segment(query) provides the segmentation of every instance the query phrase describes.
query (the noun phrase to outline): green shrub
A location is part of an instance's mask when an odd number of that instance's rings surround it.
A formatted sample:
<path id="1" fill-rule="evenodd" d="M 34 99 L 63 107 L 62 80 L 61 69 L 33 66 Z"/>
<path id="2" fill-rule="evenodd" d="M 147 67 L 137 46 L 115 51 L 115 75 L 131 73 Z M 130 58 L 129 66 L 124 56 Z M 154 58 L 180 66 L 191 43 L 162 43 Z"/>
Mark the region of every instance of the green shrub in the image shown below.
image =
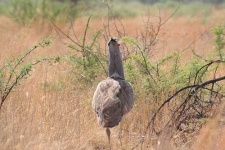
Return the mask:
<path id="1" fill-rule="evenodd" d="M 225 54 L 224 49 L 225 51 L 224 47 L 225 49 L 225 37 L 224 39 L 225 31 L 224 33 L 225 25 L 224 27 L 220 26 L 219 26 L 215 28 L 214 27 L 213 32 L 215 36 L 214 43 L 215 41 L 215 50 L 217 55 L 220 59 L 221 60 L 225 60 Z"/>
<path id="2" fill-rule="evenodd" d="M 27 0 L 19 0 L 21 1 L 15 0 L 10 0 L 6 5 L 5 12 L 6 14 L 17 22 L 24 25 L 33 21 L 42 20 L 40 21 L 44 22 L 48 20 L 57 21 L 62 21 L 64 22 L 68 20 L 68 16 L 70 16 L 70 19 L 75 17 L 77 13 L 77 8 L 70 2 L 64 2 L 64 3 L 56 1 L 48 0 L 41 0 L 37 1 Z"/>
<path id="3" fill-rule="evenodd" d="M 13 90 L 16 86 L 18 86 L 20 82 L 27 78 L 34 67 L 36 65 L 45 61 L 53 60 L 54 61 L 58 61 L 59 59 L 58 57 L 54 58 L 55 57 L 49 57 L 40 59 L 32 60 L 27 60 L 31 54 L 39 48 L 41 47 L 43 48 L 49 46 L 51 42 L 50 39 L 50 37 L 47 37 L 37 44 L 35 45 L 31 48 L 24 54 L 20 55 L 22 56 L 12 57 L 9 61 L 5 60 L 1 66 L 0 67 L 0 111 L 4 102 L 8 96 Z"/>
<path id="4" fill-rule="evenodd" d="M 83 1 L 79 1 L 77 5 L 77 8 L 79 8 L 79 15 L 84 16 L 88 16 L 92 15 L 94 17 L 101 17 L 105 15 L 108 15 L 108 17 L 113 18 L 131 18 L 140 15 L 143 10 L 147 10 L 147 7 L 144 5 L 138 2 L 130 1 L 132 2 L 113 1 L 105 0 L 104 2 L 100 1 L 89 1 L 85 0 Z"/>

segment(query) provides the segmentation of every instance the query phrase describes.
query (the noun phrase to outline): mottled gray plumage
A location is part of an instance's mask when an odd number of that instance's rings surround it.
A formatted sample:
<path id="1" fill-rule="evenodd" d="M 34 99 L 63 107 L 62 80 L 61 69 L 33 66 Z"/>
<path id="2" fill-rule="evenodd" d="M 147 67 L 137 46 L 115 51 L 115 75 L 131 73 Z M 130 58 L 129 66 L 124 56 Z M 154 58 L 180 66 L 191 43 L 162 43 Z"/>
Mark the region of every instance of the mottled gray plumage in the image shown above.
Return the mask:
<path id="1" fill-rule="evenodd" d="M 133 91 L 131 85 L 127 82 L 123 80 L 119 79 L 120 80 L 115 80 L 111 78 L 109 78 L 99 83 L 95 92 L 92 105 L 97 115 L 98 121 L 101 126 L 110 128 L 115 126 L 118 125 L 121 120 L 123 115 L 130 111 L 133 106 Z"/>
<path id="2" fill-rule="evenodd" d="M 125 114 L 130 111 L 133 107 L 134 101 L 133 90 L 131 84 L 126 81 L 125 80 L 122 60 L 120 52 L 119 45 L 116 40 L 116 39 L 111 38 L 111 39 L 108 45 L 109 49 L 109 67 L 108 78 L 99 83 L 97 87 L 93 97 L 92 106 L 94 109 L 96 113 L 99 124 L 103 127 L 107 128 L 107 130 L 106 130 L 110 143 L 110 133 L 109 128 L 111 128 L 119 124 L 124 114 Z"/>

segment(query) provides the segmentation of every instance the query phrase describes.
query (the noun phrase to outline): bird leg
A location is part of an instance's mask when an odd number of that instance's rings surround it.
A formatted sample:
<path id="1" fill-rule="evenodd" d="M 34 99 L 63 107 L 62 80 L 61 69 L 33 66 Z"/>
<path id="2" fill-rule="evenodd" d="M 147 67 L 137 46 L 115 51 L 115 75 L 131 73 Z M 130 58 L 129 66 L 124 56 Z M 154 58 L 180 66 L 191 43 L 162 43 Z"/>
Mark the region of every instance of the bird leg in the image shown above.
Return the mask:
<path id="1" fill-rule="evenodd" d="M 106 132 L 108 139 L 109 145 L 109 149 L 111 150 L 110 137 L 110 133 L 111 133 L 109 128 L 106 128 Z"/>
<path id="2" fill-rule="evenodd" d="M 123 148 L 122 141 L 122 127 L 121 122 L 119 126 L 120 126 L 119 137 L 118 135 L 121 147 L 121 150 Z"/>

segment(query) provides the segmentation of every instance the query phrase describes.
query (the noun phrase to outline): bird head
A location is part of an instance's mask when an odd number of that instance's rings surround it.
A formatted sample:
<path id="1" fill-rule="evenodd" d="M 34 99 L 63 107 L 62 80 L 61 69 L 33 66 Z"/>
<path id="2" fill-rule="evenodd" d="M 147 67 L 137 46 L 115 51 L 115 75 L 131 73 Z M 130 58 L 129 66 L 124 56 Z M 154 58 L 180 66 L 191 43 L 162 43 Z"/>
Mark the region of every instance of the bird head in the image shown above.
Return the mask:
<path id="1" fill-rule="evenodd" d="M 120 52 L 119 47 L 120 46 L 118 38 L 112 37 L 111 36 L 109 43 L 108 42 L 109 51 L 112 55 L 112 53 L 116 54 Z"/>
<path id="2" fill-rule="evenodd" d="M 109 46 L 112 44 L 116 45 L 120 45 L 120 43 L 119 39 L 115 37 L 111 37 L 108 43 L 108 47 Z"/>

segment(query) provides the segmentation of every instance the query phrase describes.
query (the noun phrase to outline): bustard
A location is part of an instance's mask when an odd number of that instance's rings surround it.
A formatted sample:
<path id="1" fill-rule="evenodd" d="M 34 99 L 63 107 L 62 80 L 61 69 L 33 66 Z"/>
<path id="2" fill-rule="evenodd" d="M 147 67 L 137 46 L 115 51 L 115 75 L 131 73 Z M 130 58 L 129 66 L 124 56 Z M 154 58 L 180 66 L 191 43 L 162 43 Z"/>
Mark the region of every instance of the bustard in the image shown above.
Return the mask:
<path id="1" fill-rule="evenodd" d="M 104 80 L 99 83 L 94 94 L 92 102 L 92 106 L 94 109 L 99 123 L 102 127 L 106 128 L 106 131 L 110 148 L 110 128 L 114 127 L 119 124 L 124 114 L 128 113 L 133 107 L 134 101 L 133 90 L 131 84 L 126 81 L 125 80 L 122 59 L 119 46 L 120 46 L 115 38 L 111 38 L 111 39 L 108 44 L 109 56 L 109 65 L 108 78 Z"/>

